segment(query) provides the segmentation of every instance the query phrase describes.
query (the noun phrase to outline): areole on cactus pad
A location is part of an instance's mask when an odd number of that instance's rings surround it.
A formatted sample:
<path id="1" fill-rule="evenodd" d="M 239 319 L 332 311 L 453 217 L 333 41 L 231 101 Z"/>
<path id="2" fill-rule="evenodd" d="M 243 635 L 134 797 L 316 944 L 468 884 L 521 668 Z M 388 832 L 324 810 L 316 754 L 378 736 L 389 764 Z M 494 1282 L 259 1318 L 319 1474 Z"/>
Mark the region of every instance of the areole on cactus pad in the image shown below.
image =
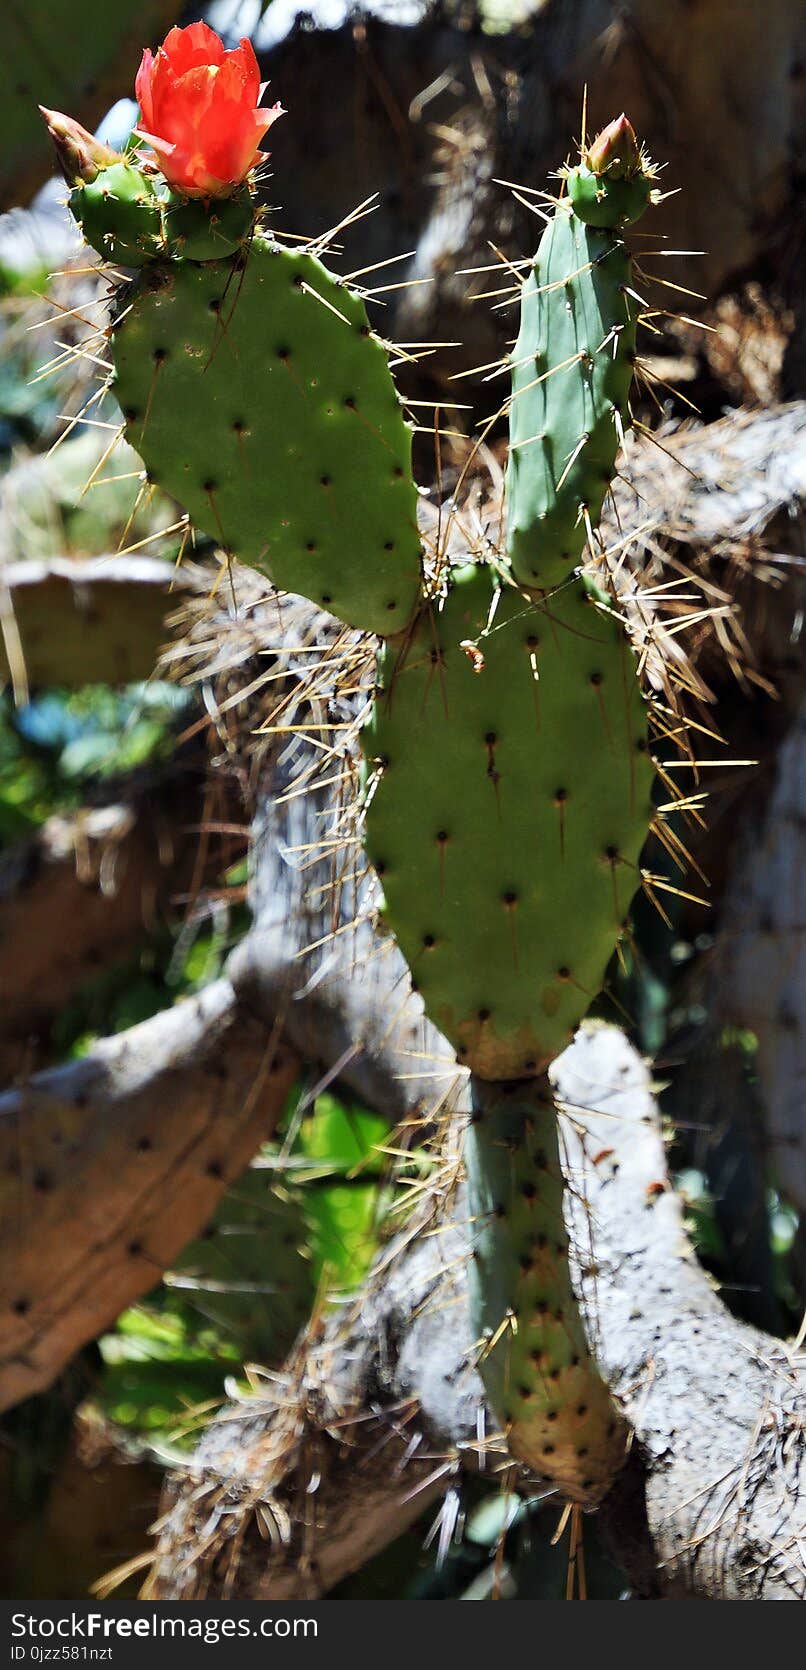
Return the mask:
<path id="1" fill-rule="evenodd" d="M 362 297 L 328 271 L 315 252 L 266 237 L 251 194 L 254 135 L 262 123 L 249 54 L 230 70 L 221 43 L 195 28 L 173 33 L 156 59 L 147 53 L 137 84 L 154 157 L 102 158 L 69 134 L 74 206 L 98 248 L 134 249 L 140 270 L 111 327 L 115 393 L 148 471 L 224 549 L 354 626 L 381 636 L 377 683 L 364 736 L 366 845 L 383 888 L 385 912 L 429 1012 L 471 1070 L 473 1115 L 467 1141 L 472 1259 L 470 1294 L 482 1379 L 514 1453 L 576 1502 L 592 1505 L 605 1493 L 625 1453 L 625 1430 L 591 1354 L 571 1280 L 556 1122 L 546 1072 L 600 992 L 640 877 L 640 852 L 653 815 L 648 713 L 630 640 L 605 588 L 578 568 L 590 546 L 628 413 L 636 326 L 625 229 L 655 197 L 654 172 L 623 115 L 565 173 L 565 186 L 521 290 L 521 329 L 512 359 L 506 549 L 424 582 L 410 437 L 383 344 L 372 331 Z M 236 152 L 220 153 L 220 100 L 231 79 L 240 99 Z M 232 243 L 216 260 L 216 234 Z"/>

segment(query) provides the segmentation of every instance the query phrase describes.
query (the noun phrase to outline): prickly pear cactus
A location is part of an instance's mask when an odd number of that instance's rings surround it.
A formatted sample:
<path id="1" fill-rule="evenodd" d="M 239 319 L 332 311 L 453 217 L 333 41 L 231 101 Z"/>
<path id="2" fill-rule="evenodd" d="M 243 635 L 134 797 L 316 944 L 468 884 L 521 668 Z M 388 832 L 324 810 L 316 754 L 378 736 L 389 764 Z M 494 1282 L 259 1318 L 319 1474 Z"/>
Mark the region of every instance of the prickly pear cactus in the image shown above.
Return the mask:
<path id="1" fill-rule="evenodd" d="M 455 575 L 442 611 L 425 618 L 403 654 L 393 641 L 380 653 L 378 693 L 364 743 L 379 776 L 367 813 L 366 847 L 382 880 L 388 914 L 430 1015 L 456 1046 L 461 1059 L 487 1080 L 538 1076 L 567 1045 L 601 985 L 638 879 L 638 859 L 652 813 L 647 717 L 626 635 L 585 580 L 578 580 L 543 603 L 530 603 L 512 587 L 502 593 L 488 628 L 495 595 L 489 571 L 474 565 Z"/>
<path id="2" fill-rule="evenodd" d="M 127 238 L 145 259 L 111 332 L 117 398 L 152 479 L 187 505 L 193 519 L 233 553 L 357 627 L 380 634 L 377 687 L 364 740 L 366 845 L 384 889 L 386 915 L 431 1015 L 471 1070 L 472 1115 L 466 1147 L 473 1261 L 469 1288 L 482 1377 L 515 1454 L 577 1501 L 590 1506 L 606 1491 L 624 1455 L 625 1431 L 589 1350 L 571 1279 L 556 1118 L 547 1073 L 600 991 L 640 876 L 639 855 L 652 818 L 648 717 L 632 649 L 613 601 L 578 565 L 595 529 L 628 415 L 636 323 L 625 230 L 653 198 L 653 171 L 624 116 L 603 132 L 571 170 L 521 293 L 521 331 L 512 359 L 506 553 L 441 576 L 439 595 L 423 590 L 410 442 L 382 344 L 373 336 L 361 297 L 330 275 L 311 250 L 290 250 L 253 226 L 226 260 L 209 260 L 205 229 L 227 214 L 227 197 L 181 204 L 145 171 L 162 209 L 157 249 L 129 232 L 119 203 L 103 223 L 103 184 L 93 196 L 93 237 Z"/>
<path id="3" fill-rule="evenodd" d="M 637 308 L 630 282 L 630 258 L 624 235 L 625 224 L 637 219 L 649 202 L 654 172 L 638 150 L 630 125 L 622 116 L 591 149 L 585 162 L 567 174 L 568 196 L 557 203 L 521 291 L 521 325 L 513 356 L 509 459 L 507 473 L 508 551 L 515 580 L 528 589 L 551 590 L 572 575 L 596 526 L 613 476 L 620 439 L 630 422 L 628 405 L 634 362 Z"/>
<path id="4" fill-rule="evenodd" d="M 351 625 L 382 634 L 406 627 L 420 596 L 420 547 L 416 524 L 416 492 L 411 471 L 411 431 L 404 420 L 383 347 L 370 330 L 363 301 L 331 276 L 315 255 L 282 248 L 256 235 L 242 253 L 228 261 L 199 264 L 185 259 L 150 264 L 112 339 L 116 394 L 126 419 L 127 437 L 140 453 L 151 475 L 186 506 L 194 522 L 240 559 L 257 567 L 283 589 L 303 593 Z"/>
<path id="5" fill-rule="evenodd" d="M 570 1500 L 593 1502 L 617 1473 L 624 1454 L 625 1429 L 591 1357 L 570 1279 L 568 1239 L 563 1214 L 564 1178 L 560 1162 L 556 1113 L 549 1085 L 520 1082 L 491 1085 L 473 1076 L 471 1121 L 465 1147 L 473 1246 L 469 1277 L 471 1311 L 485 1347 L 480 1366 L 490 1401 L 509 1431 L 511 1448 L 540 1473 L 551 1478 Z"/>

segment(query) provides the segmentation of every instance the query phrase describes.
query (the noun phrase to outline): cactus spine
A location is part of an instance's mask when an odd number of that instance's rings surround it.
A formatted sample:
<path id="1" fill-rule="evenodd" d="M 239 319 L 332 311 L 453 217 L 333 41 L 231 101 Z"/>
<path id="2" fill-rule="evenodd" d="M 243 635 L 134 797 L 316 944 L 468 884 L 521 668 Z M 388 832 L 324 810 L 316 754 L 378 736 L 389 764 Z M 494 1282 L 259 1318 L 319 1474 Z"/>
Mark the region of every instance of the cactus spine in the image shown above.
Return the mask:
<path id="1" fill-rule="evenodd" d="M 570 1278 L 556 1118 L 546 1073 L 599 992 L 639 877 L 638 858 L 652 816 L 647 714 L 630 645 L 606 595 L 577 567 L 599 515 L 628 411 L 635 327 L 623 230 L 651 200 L 653 172 L 623 117 L 597 138 L 567 182 L 522 290 L 521 329 L 512 364 L 511 449 L 507 486 L 509 576 L 478 562 L 442 577 L 440 597 L 422 592 L 410 440 L 382 345 L 372 334 L 361 297 L 330 275 L 311 251 L 291 251 L 255 230 L 227 260 L 210 260 L 195 202 L 196 260 L 166 229 L 111 333 L 117 391 L 132 440 L 154 480 L 186 504 L 193 518 L 234 554 L 348 622 L 381 635 L 376 696 L 363 744 L 368 766 L 365 844 L 384 888 L 386 913 L 430 1013 L 470 1069 L 473 1111 L 467 1149 L 473 1267 L 469 1286 L 485 1386 L 516 1454 L 578 1502 L 592 1504 L 605 1492 L 624 1453 L 624 1431 L 588 1349 Z"/>

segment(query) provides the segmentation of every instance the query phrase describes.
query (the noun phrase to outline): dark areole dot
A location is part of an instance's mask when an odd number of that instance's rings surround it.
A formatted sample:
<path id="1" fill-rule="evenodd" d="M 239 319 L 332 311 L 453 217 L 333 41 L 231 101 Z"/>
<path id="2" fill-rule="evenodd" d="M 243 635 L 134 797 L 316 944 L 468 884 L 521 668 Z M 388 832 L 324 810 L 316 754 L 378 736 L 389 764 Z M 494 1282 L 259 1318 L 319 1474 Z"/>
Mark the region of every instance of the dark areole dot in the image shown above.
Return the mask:
<path id="1" fill-rule="evenodd" d="M 576 1406 L 576 1414 L 581 1418 L 588 1414 L 588 1407 L 586 1403 L 583 1402 Z"/>
<path id="2" fill-rule="evenodd" d="M 218 489 L 218 482 L 212 478 L 208 478 L 202 483 L 203 491 L 207 494 L 212 494 Z"/>
<path id="3" fill-rule="evenodd" d="M 480 1008 L 477 1015 L 478 1021 L 483 1024 L 489 1020 L 491 1015 L 491 1010 L 488 1008 Z"/>
<path id="4" fill-rule="evenodd" d="M 332 598 L 331 594 L 322 594 L 321 598 L 321 602 L 324 606 L 328 606 L 332 603 Z"/>
<path id="5" fill-rule="evenodd" d="M 285 361 L 290 358 L 290 348 L 284 344 L 277 347 L 275 351 L 278 359 Z"/>
<path id="6" fill-rule="evenodd" d="M 439 844 L 443 845 L 448 842 L 449 838 L 448 832 L 443 829 L 437 832 L 436 839 Z"/>
<path id="7" fill-rule="evenodd" d="M 554 803 L 556 807 L 563 804 L 568 800 L 568 791 L 563 787 L 556 789 L 554 796 Z"/>
<path id="8" fill-rule="evenodd" d="M 135 1258 L 141 1256 L 143 1250 L 142 1243 L 138 1240 L 134 1240 L 128 1243 L 127 1250 L 128 1255 Z"/>
<path id="9" fill-rule="evenodd" d="M 312 540 L 308 540 L 305 545 L 306 552 L 311 553 L 315 553 L 318 548 L 316 542 Z"/>
<path id="10" fill-rule="evenodd" d="M 25 1297 L 20 1297 L 15 1300 L 12 1305 L 12 1309 L 15 1314 L 19 1316 L 24 1316 L 31 1310 L 31 1301 Z"/>
<path id="11" fill-rule="evenodd" d="M 568 981 L 570 978 L 570 969 L 565 965 L 561 965 L 557 971 L 557 978 L 562 981 Z"/>
<path id="12" fill-rule="evenodd" d="M 590 676 L 589 681 L 592 687 L 599 687 L 603 682 L 603 675 L 599 672 L 593 672 Z"/>
<path id="13" fill-rule="evenodd" d="M 507 890 L 502 896 L 502 902 L 506 908 L 510 908 L 518 902 L 518 894 L 512 890 Z"/>
<path id="14" fill-rule="evenodd" d="M 151 1151 L 153 1146 L 150 1136 L 142 1136 L 137 1141 L 135 1150 L 139 1153 L 146 1153 Z"/>
<path id="15" fill-rule="evenodd" d="M 423 948 L 428 949 L 432 948 L 435 944 L 435 935 L 428 933 L 423 935 L 422 940 Z"/>
<path id="16" fill-rule="evenodd" d="M 320 484 L 324 487 L 328 487 L 332 484 L 332 480 L 331 476 L 327 474 L 323 474 L 320 478 Z"/>
<path id="17" fill-rule="evenodd" d="M 398 608 L 397 600 L 390 600 L 386 606 L 387 611 L 394 611 Z"/>
<path id="18" fill-rule="evenodd" d="M 484 736 L 484 741 L 486 746 L 491 747 L 495 746 L 498 741 L 498 734 L 494 731 L 487 731 Z"/>
<path id="19" fill-rule="evenodd" d="M 521 1194 L 528 1200 L 533 1200 L 536 1196 L 537 1192 L 536 1185 L 530 1181 L 526 1181 L 521 1187 Z"/>
<path id="20" fill-rule="evenodd" d="M 542 1446 L 542 1453 L 547 1456 L 549 1456 L 555 1453 L 555 1445 L 552 1443 L 547 1443 Z"/>
<path id="21" fill-rule="evenodd" d="M 394 550 L 395 546 L 395 541 L 391 539 L 384 541 L 383 549 L 386 551 L 390 551 Z"/>
<path id="22" fill-rule="evenodd" d="M 356 399 L 352 396 L 348 396 L 344 398 L 343 404 L 348 410 L 356 410 Z"/>
<path id="23" fill-rule="evenodd" d="M 605 849 L 605 856 L 609 862 L 616 862 L 620 856 L 618 847 L 610 843 Z"/>
<path id="24" fill-rule="evenodd" d="M 222 1163 L 217 1160 L 211 1160 L 205 1168 L 206 1175 L 215 1180 L 219 1180 L 223 1178 L 224 1174 L 224 1169 Z"/>

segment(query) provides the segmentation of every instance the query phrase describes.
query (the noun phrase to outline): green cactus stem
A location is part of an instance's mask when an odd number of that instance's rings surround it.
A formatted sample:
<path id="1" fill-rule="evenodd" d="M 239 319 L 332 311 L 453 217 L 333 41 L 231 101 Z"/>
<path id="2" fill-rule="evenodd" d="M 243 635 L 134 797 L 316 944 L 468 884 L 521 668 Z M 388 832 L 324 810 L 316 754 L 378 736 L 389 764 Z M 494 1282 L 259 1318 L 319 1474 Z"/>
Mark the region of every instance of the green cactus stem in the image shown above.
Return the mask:
<path id="1" fill-rule="evenodd" d="M 551 1478 L 567 1499 L 591 1508 L 605 1492 L 624 1460 L 627 1430 L 590 1354 L 569 1271 L 569 1247 L 563 1212 L 564 1180 L 560 1162 L 557 1120 L 551 1089 L 546 1079 L 493 1086 L 472 1078 L 472 1109 L 465 1144 L 472 1257 L 469 1272 L 470 1304 L 482 1377 L 489 1397 L 506 1429 L 510 1451 L 539 1475 Z"/>

